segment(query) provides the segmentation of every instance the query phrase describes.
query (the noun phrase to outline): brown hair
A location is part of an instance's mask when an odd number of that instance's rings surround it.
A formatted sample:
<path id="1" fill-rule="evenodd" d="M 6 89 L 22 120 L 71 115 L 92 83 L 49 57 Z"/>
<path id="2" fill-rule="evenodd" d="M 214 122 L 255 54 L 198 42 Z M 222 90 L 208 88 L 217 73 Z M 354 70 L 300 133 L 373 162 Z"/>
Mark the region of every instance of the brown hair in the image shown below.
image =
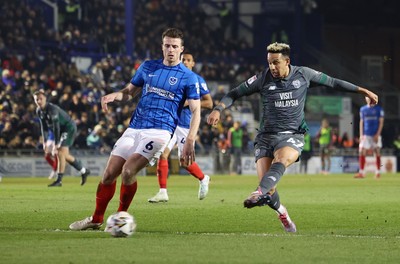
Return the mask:
<path id="1" fill-rule="evenodd" d="M 174 28 L 167 28 L 162 34 L 162 42 L 164 38 L 165 37 L 176 38 L 180 38 L 181 40 L 181 45 L 183 46 L 184 44 L 183 33 L 180 29 Z"/>
<path id="2" fill-rule="evenodd" d="M 46 93 L 44 89 L 41 88 L 36 90 L 33 92 L 33 96 L 34 95 L 42 94 L 46 96 Z"/>

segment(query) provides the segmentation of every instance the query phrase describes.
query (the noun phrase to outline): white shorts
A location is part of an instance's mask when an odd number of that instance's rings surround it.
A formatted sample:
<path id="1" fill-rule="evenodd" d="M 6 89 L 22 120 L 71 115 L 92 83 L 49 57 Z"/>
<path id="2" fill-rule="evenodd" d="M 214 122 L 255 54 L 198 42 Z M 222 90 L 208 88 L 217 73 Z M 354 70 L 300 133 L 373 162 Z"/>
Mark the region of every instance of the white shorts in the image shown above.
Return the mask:
<path id="1" fill-rule="evenodd" d="M 172 150 L 176 143 L 178 147 L 178 156 L 180 157 L 183 150 L 183 147 L 186 141 L 187 136 L 189 132 L 189 129 L 178 126 L 177 127 L 171 139 L 168 144 L 167 147 L 169 150 Z"/>
<path id="2" fill-rule="evenodd" d="M 362 149 L 373 149 L 380 148 L 382 147 L 382 143 L 381 136 L 379 136 L 378 141 L 379 142 L 374 142 L 373 137 L 374 136 L 368 136 L 364 135 L 361 139 L 359 144 L 359 148 Z"/>
<path id="3" fill-rule="evenodd" d="M 128 128 L 119 139 L 118 139 L 113 148 L 111 155 L 119 156 L 127 160 L 132 154 L 137 153 L 145 157 L 150 161 L 154 159 L 159 157 L 164 150 L 171 137 L 171 135 L 168 131 L 159 129 L 136 129 Z"/>
<path id="4" fill-rule="evenodd" d="M 50 139 L 47 139 L 45 143 L 46 147 L 51 150 L 53 147 L 55 143 L 55 141 Z"/>
<path id="5" fill-rule="evenodd" d="M 46 154 L 52 154 L 53 147 L 55 146 L 55 141 L 52 139 L 47 139 L 45 143 L 45 150 L 44 150 Z"/>

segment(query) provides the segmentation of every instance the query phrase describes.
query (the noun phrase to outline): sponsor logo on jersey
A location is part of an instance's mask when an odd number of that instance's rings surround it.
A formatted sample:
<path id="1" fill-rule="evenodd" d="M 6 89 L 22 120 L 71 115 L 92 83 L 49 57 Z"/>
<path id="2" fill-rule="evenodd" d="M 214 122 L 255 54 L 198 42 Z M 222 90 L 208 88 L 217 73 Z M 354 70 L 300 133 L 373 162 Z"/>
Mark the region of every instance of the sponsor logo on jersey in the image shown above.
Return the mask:
<path id="1" fill-rule="evenodd" d="M 270 90 L 274 90 L 278 87 L 274 86 L 271 86 L 267 89 Z"/>
<path id="2" fill-rule="evenodd" d="M 145 92 L 146 93 L 154 93 L 158 94 L 158 95 L 163 97 L 167 97 L 174 100 L 175 94 L 160 88 L 150 86 L 147 84 L 146 83 Z"/>
<path id="3" fill-rule="evenodd" d="M 280 101 L 275 101 L 275 107 L 289 107 L 298 106 L 299 104 L 298 99 L 293 98 L 293 93 L 291 92 L 286 92 L 284 93 L 279 93 L 280 99 Z"/>
<path id="4" fill-rule="evenodd" d="M 285 107 L 289 107 L 298 106 L 299 104 L 297 99 L 293 99 L 293 100 L 275 101 L 275 107 L 283 108 Z"/>
<path id="5" fill-rule="evenodd" d="M 247 80 L 247 82 L 249 85 L 253 83 L 257 78 L 257 76 L 255 75 L 253 76 Z"/>

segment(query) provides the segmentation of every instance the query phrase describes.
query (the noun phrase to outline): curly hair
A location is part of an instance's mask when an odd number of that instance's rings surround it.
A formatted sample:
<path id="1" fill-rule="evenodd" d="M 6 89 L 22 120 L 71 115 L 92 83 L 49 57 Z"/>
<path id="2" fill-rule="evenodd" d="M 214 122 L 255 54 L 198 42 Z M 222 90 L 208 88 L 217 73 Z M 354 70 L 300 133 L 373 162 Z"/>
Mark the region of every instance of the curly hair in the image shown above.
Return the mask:
<path id="1" fill-rule="evenodd" d="M 289 57 L 290 55 L 290 46 L 288 44 L 284 43 L 279 43 L 275 42 L 267 46 L 267 52 L 270 53 L 282 53 L 282 55 Z"/>

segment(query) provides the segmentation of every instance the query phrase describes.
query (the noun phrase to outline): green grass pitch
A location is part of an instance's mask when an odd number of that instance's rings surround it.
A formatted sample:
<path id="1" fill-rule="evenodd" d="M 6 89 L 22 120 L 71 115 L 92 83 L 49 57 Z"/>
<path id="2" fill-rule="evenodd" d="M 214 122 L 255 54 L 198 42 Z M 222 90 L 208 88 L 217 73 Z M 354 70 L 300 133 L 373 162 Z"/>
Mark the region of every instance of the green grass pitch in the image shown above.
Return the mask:
<path id="1" fill-rule="evenodd" d="M 0 263 L 67 263 L 71 264 L 88 263 L 279 263 L 400 263 L 400 174 L 384 174 L 380 180 L 376 180 L 370 175 L 365 179 L 353 179 L 351 174 L 334 175 L 285 175 L 279 185 L 281 201 L 288 209 L 299 230 L 294 234 L 285 233 L 275 213 L 267 207 L 248 209 L 243 208 L 243 201 L 257 186 L 256 176 L 232 176 L 216 175 L 212 176 L 209 195 L 202 202 L 197 199 L 198 181 L 188 176 L 171 176 L 168 183 L 169 203 L 151 204 L 146 201 L 158 191 L 157 178 L 153 176 L 139 177 L 138 190 L 129 211 L 135 218 L 138 226 L 135 234 L 128 238 L 114 238 L 102 231 L 69 231 L 68 227 L 71 222 L 82 219 L 93 212 L 95 203 L 95 193 L 100 177 L 89 177 L 86 186 L 79 186 L 80 178 L 66 177 L 62 188 L 47 188 L 49 181 L 45 178 L 4 178 L 0 185 Z M 106 212 L 106 217 L 117 209 L 119 194 L 119 182 L 117 191 Z"/>

